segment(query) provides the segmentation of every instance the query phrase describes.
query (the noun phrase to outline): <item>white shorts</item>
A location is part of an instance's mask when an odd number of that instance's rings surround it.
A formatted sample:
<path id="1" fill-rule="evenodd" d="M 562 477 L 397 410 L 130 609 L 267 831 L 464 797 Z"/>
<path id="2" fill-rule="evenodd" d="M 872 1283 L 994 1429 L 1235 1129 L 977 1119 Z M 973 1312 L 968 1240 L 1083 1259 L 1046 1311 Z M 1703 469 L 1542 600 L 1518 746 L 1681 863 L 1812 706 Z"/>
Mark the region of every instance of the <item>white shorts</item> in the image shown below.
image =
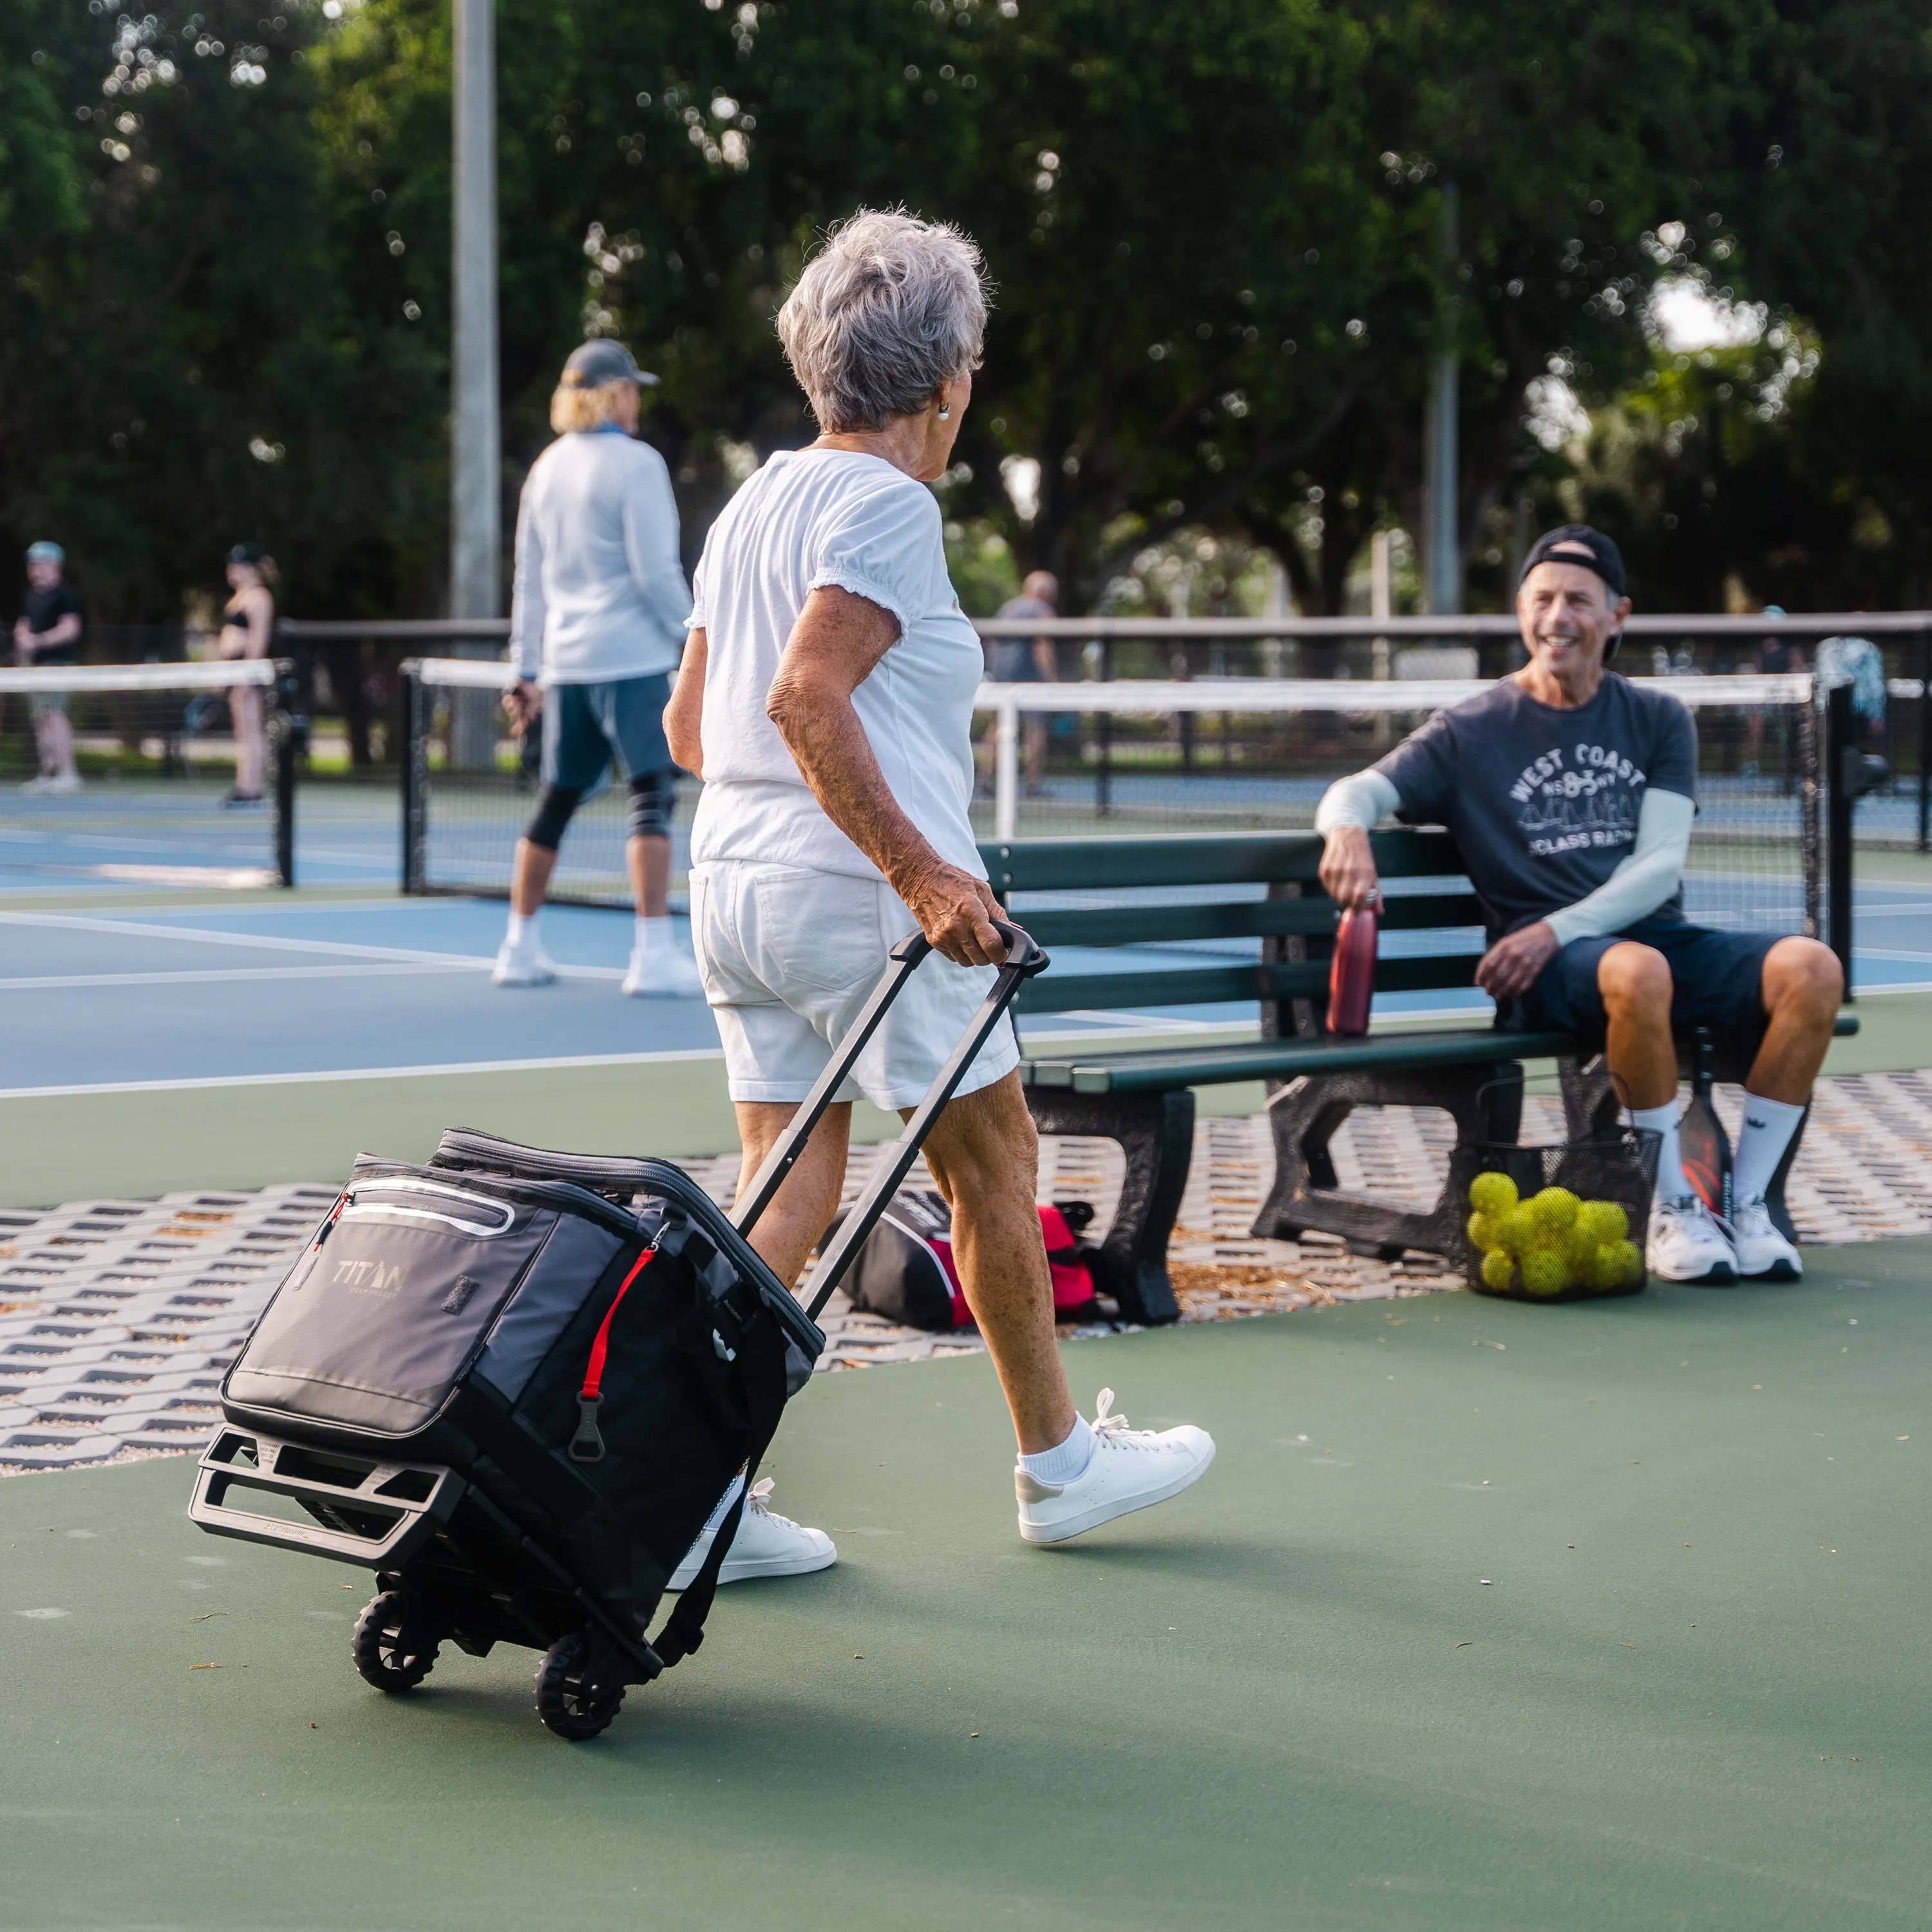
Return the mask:
<path id="1" fill-rule="evenodd" d="M 727 860 L 694 866 L 689 874 L 694 954 L 722 1042 L 733 1100 L 794 1104 L 804 1100 L 886 969 L 890 947 L 917 928 L 911 914 L 883 881 L 784 866 Z M 962 968 L 935 955 L 927 958 L 902 991 L 836 1098 L 866 1097 L 886 1110 L 912 1107 L 924 1096 L 994 980 L 994 968 Z M 997 1028 L 967 1071 L 956 1092 L 967 1094 L 994 1083 L 1018 1066 L 1020 1054 L 1010 1020 Z"/>

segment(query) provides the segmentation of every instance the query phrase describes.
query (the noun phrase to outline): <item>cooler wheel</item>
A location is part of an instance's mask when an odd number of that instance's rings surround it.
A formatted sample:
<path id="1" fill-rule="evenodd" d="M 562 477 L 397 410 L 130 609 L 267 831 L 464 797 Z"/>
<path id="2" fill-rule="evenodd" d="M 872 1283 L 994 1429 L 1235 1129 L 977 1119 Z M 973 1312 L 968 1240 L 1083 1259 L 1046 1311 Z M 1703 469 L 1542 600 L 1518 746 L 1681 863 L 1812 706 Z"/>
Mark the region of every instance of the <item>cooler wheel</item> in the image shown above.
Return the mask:
<path id="1" fill-rule="evenodd" d="M 624 1699 L 624 1686 L 620 1684 L 593 1694 L 586 1690 L 583 1678 L 588 1647 L 582 1634 L 573 1633 L 559 1640 L 546 1654 L 536 1675 L 536 1708 L 541 1721 L 556 1736 L 572 1742 L 590 1739 L 607 1729 L 617 1715 Z"/>
<path id="2" fill-rule="evenodd" d="M 366 1606 L 356 1622 L 351 1650 L 356 1670 L 366 1682 L 386 1693 L 400 1693 L 414 1689 L 431 1672 L 438 1654 L 439 1640 L 419 1627 L 405 1592 L 394 1589 L 379 1594 Z"/>

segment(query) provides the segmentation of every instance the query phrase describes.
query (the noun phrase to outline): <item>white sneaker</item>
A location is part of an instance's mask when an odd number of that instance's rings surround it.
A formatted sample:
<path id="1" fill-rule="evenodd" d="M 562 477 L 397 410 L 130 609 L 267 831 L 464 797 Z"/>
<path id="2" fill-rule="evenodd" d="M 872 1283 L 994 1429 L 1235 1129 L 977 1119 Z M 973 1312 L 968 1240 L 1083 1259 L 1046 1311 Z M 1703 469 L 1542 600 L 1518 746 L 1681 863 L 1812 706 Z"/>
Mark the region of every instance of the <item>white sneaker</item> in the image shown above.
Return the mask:
<path id="1" fill-rule="evenodd" d="M 1214 1460 L 1215 1444 L 1205 1431 L 1189 1424 L 1159 1432 L 1131 1430 L 1124 1418 L 1109 1414 L 1114 1391 L 1105 1388 L 1100 1393 L 1094 1424 L 1094 1452 L 1087 1468 L 1078 1478 L 1058 1486 L 1040 1482 L 1021 1466 L 1015 1469 L 1020 1534 L 1029 1543 L 1051 1544 L 1069 1540 L 1119 1516 L 1166 1500 L 1198 1481 Z"/>
<path id="2" fill-rule="evenodd" d="M 83 782 L 77 772 L 70 770 L 54 775 L 45 780 L 42 789 L 50 795 L 69 795 L 79 793 L 83 789 Z"/>
<path id="3" fill-rule="evenodd" d="M 1693 1195 L 1676 1202 L 1655 1201 L 1648 1225 L 1646 1258 L 1648 1270 L 1666 1280 L 1683 1283 L 1720 1285 L 1735 1282 L 1738 1273 L 1738 1258 L 1721 1226 L 1699 1197 Z"/>
<path id="4" fill-rule="evenodd" d="M 830 1566 L 838 1559 L 835 1544 L 824 1531 L 803 1526 L 768 1509 L 766 1500 L 774 1486 L 772 1478 L 762 1478 L 749 1492 L 736 1535 L 720 1569 L 719 1583 L 810 1574 Z M 667 1588 L 678 1592 L 690 1586 L 711 1546 L 715 1532 L 702 1531 L 668 1582 Z"/>
<path id="5" fill-rule="evenodd" d="M 56 788 L 56 779 L 47 774 L 40 774 L 21 784 L 19 788 L 22 795 L 38 796 L 50 794 Z"/>
<path id="6" fill-rule="evenodd" d="M 674 944 L 646 949 L 634 946 L 620 990 L 626 997 L 703 998 L 704 988 L 694 958 Z"/>
<path id="7" fill-rule="evenodd" d="M 554 964 L 534 939 L 526 938 L 520 944 L 514 945 L 506 938 L 500 947 L 491 974 L 493 983 L 500 987 L 516 988 L 538 987 L 553 983 L 558 976 Z"/>
<path id="8" fill-rule="evenodd" d="M 1739 1274 L 1748 1279 L 1796 1280 L 1802 1277 L 1802 1264 L 1796 1246 L 1779 1232 L 1770 1216 L 1766 1202 L 1759 1195 L 1739 1205 L 1731 1220 L 1728 1228 Z"/>

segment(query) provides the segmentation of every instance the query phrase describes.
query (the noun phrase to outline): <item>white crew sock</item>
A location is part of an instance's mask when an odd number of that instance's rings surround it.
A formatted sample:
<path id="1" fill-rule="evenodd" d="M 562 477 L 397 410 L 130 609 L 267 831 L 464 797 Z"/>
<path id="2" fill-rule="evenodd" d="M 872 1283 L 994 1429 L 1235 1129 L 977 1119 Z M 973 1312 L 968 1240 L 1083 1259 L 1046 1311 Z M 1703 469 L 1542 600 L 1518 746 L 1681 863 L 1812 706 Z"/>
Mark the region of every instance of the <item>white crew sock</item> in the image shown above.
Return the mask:
<path id="1" fill-rule="evenodd" d="M 534 947 L 538 940 L 538 924 L 541 911 L 524 915 L 512 909 L 508 914 L 506 938 L 507 944 L 513 948 L 522 946 L 526 941 Z"/>
<path id="2" fill-rule="evenodd" d="M 1674 1099 L 1660 1106 L 1631 1111 L 1631 1122 L 1638 1129 L 1656 1132 L 1662 1137 L 1658 1162 L 1655 1196 L 1660 1202 L 1678 1202 L 1692 1196 L 1695 1192 L 1682 1165 L 1677 1104 Z"/>
<path id="3" fill-rule="evenodd" d="M 1078 1479 L 1087 1469 L 1095 1450 L 1093 1431 L 1084 1418 L 1076 1415 L 1072 1430 L 1063 1442 L 1049 1450 L 1019 1456 L 1019 1466 L 1036 1480 L 1059 1487 Z"/>
<path id="4" fill-rule="evenodd" d="M 1738 1206 L 1764 1196 L 1805 1111 L 1804 1106 L 1775 1102 L 1746 1091 L 1744 1096 L 1744 1122 L 1733 1162 L 1733 1198 Z"/>
<path id="5" fill-rule="evenodd" d="M 634 944 L 636 950 L 642 957 L 669 951 L 675 948 L 674 922 L 669 915 L 648 918 L 640 914 L 635 918 Z"/>

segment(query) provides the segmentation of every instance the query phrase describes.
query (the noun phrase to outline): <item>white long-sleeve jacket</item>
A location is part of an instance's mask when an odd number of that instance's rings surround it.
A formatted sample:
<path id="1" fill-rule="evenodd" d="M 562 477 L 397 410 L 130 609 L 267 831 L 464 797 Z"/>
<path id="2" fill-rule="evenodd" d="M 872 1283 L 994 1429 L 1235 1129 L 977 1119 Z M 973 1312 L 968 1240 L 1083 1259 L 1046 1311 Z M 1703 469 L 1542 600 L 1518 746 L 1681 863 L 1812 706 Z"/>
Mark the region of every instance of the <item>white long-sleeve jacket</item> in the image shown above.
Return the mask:
<path id="1" fill-rule="evenodd" d="M 522 491 L 516 535 L 510 654 L 518 675 L 551 684 L 598 682 L 671 670 L 680 661 L 692 598 L 679 557 L 679 523 L 667 466 L 655 448 L 616 430 L 565 434 L 546 448 L 532 466 Z"/>

